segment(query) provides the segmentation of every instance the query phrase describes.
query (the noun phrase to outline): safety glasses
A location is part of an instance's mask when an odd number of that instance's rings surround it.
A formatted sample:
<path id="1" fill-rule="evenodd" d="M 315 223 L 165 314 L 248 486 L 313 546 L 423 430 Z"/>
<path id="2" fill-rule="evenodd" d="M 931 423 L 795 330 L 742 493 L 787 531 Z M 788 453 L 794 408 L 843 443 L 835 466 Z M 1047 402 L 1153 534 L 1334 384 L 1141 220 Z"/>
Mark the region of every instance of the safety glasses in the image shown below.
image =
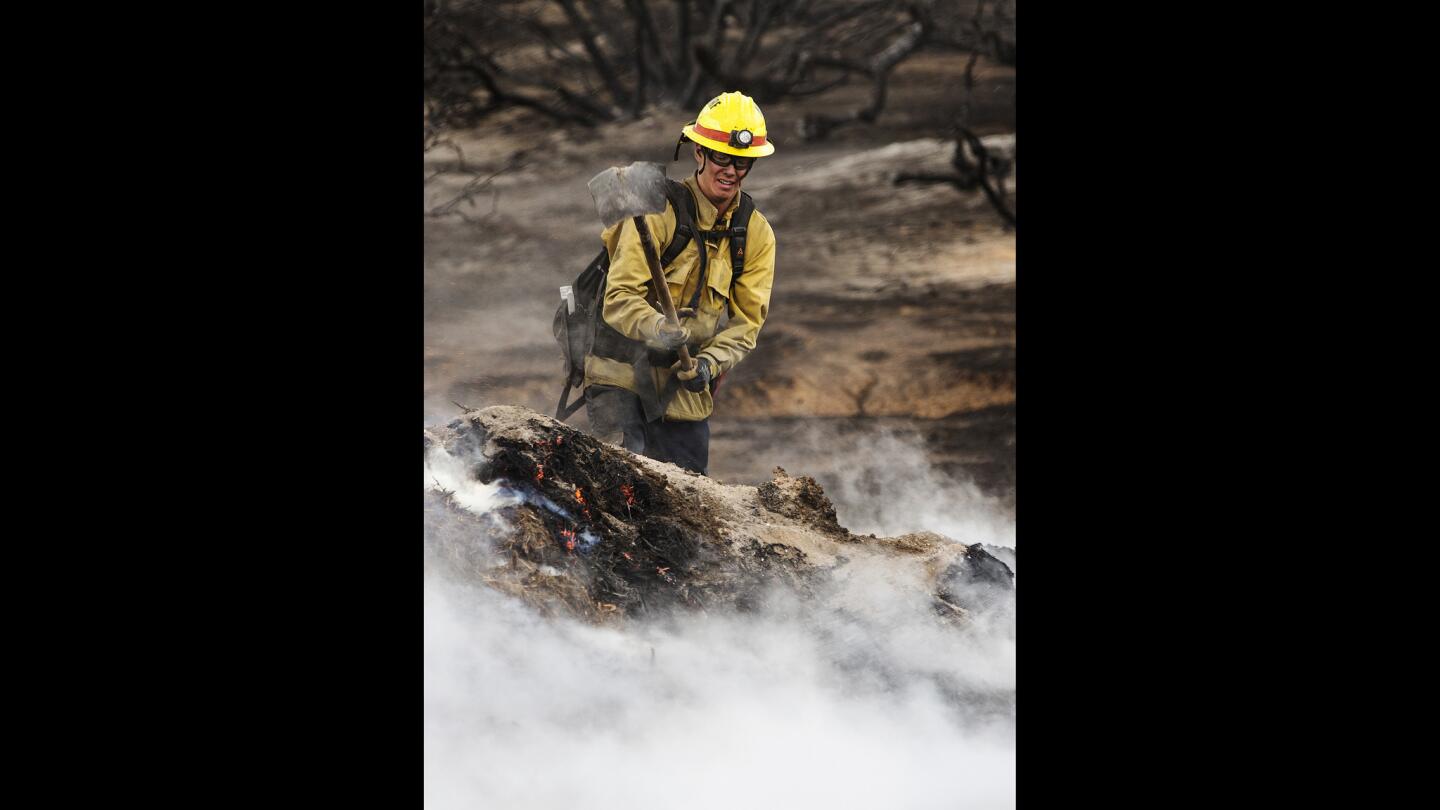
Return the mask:
<path id="1" fill-rule="evenodd" d="M 710 161 L 721 167 L 733 165 L 737 172 L 742 173 L 748 172 L 756 159 L 752 157 L 740 157 L 710 149 L 706 147 L 702 147 Z"/>

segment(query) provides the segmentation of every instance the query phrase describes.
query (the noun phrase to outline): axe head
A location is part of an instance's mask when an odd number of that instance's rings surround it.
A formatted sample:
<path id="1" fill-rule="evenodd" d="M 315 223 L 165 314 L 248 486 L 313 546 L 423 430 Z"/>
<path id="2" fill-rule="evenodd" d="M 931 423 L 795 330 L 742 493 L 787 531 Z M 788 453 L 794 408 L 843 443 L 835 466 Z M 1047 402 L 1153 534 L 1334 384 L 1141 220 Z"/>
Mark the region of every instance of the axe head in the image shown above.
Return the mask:
<path id="1" fill-rule="evenodd" d="M 637 162 L 625 167 L 611 167 L 599 173 L 589 181 L 588 186 L 602 222 L 607 227 L 627 218 L 662 212 L 666 205 L 666 177 L 664 168 L 661 164 L 653 162 Z"/>

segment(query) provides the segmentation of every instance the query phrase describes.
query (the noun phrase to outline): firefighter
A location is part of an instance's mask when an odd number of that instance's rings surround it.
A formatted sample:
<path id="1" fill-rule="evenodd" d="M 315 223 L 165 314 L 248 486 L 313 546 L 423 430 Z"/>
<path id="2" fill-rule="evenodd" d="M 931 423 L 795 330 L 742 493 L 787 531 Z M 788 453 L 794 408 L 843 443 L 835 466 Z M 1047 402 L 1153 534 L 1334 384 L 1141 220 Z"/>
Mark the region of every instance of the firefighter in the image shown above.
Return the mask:
<path id="1" fill-rule="evenodd" d="M 687 245 L 663 270 L 681 325 L 671 324 L 647 293 L 652 278 L 637 232 L 627 219 L 601 233 L 610 261 L 602 312 L 605 323 L 638 348 L 633 352 L 597 345 L 585 359 L 585 401 L 593 435 L 636 452 L 705 475 L 708 465 L 709 425 L 716 381 L 752 352 L 767 316 L 774 274 L 775 240 L 770 224 L 740 190 L 759 158 L 774 153 L 762 112 L 750 97 L 727 91 L 703 106 L 695 121 L 683 127 L 677 149 L 689 142 L 696 169 L 683 183 L 693 200 L 694 219 Z M 644 218 L 658 249 L 687 234 L 681 226 L 690 215 L 668 202 L 664 212 Z M 696 365 L 688 371 L 680 366 L 678 348 L 687 345 Z M 746 222 L 739 221 L 738 209 L 754 210 Z"/>

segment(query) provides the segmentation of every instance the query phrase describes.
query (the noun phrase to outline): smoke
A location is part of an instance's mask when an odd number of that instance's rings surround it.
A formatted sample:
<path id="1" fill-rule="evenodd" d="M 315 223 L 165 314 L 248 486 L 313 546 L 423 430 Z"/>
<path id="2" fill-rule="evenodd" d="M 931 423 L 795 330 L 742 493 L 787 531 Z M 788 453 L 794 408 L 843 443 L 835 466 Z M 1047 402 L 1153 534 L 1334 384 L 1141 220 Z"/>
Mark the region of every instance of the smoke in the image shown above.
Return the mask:
<path id="1" fill-rule="evenodd" d="M 970 480 L 944 472 L 932 464 L 921 437 L 902 436 L 885 429 L 848 438 L 845 457 L 855 462 L 838 465 L 820 480 L 835 506 L 840 524 L 854 532 L 890 536 L 923 530 L 933 531 L 969 545 L 976 543 L 1014 548 L 1016 544 L 1015 524 L 998 499 L 985 494 Z"/>
<path id="2" fill-rule="evenodd" d="M 776 592 L 763 612 L 743 615 L 688 614 L 661 621 L 633 622 L 620 629 L 594 627 L 566 619 L 546 619 L 499 592 L 427 571 L 425 595 L 425 784 L 427 808 L 735 808 L 986 808 L 1014 806 L 1014 625 L 1007 613 L 963 633 L 937 623 L 926 592 L 880 569 L 857 569 L 842 582 L 844 611 L 817 608 Z M 427 489 L 439 482 L 464 505 L 488 515 L 514 495 L 471 481 L 458 461 L 435 453 L 427 469 Z M 851 509 L 883 525 L 899 516 L 866 499 Z M 980 525 L 940 510 L 953 525 L 977 533 Z M 879 488 L 925 480 L 908 470 Z"/>
<path id="3" fill-rule="evenodd" d="M 487 516 L 497 508 L 518 503 L 523 500 L 521 495 L 504 487 L 500 482 L 482 483 L 471 475 L 464 461 L 449 454 L 442 448 L 436 447 L 425 454 L 425 489 L 433 488 L 450 492 L 458 504 L 477 515 Z"/>
<path id="4" fill-rule="evenodd" d="M 932 681 L 923 677 L 926 669 L 1013 685 L 1013 645 L 1007 650 L 969 650 L 990 658 L 952 659 L 921 646 L 923 634 L 884 641 L 852 627 L 827 635 L 795 619 L 718 617 L 636 627 L 629 633 L 540 618 L 494 592 L 449 585 L 432 576 L 426 588 L 425 736 L 426 807 L 625 808 L 674 807 L 898 808 L 1013 807 L 1014 775 L 1013 732 L 1003 722 L 965 724 Z M 884 656 L 905 678 L 878 679 L 854 661 L 837 660 L 837 653 Z"/>

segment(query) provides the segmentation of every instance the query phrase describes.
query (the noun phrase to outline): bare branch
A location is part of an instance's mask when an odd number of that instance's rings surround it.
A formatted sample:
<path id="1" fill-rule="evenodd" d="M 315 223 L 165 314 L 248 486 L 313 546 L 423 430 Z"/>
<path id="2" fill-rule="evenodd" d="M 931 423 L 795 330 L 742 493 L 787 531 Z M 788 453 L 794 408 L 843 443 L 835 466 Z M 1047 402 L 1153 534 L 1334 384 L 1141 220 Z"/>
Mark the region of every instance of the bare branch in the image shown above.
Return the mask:
<path id="1" fill-rule="evenodd" d="M 677 33 L 678 48 L 676 53 L 677 69 L 677 77 L 682 62 L 686 73 L 681 87 L 688 87 L 695 70 L 695 63 L 690 50 L 690 0 L 675 0 L 678 18 Z"/>
<path id="2" fill-rule="evenodd" d="M 842 116 L 830 116 L 815 114 L 806 117 L 802 124 L 802 132 L 807 139 L 822 139 L 841 126 L 857 122 L 872 123 L 877 120 L 885 105 L 890 75 L 895 66 L 917 50 L 922 42 L 926 31 L 926 26 L 922 21 L 916 20 L 906 27 L 903 33 L 893 42 L 874 56 L 866 64 L 859 64 L 852 60 L 833 55 L 815 57 L 811 63 L 819 65 L 829 65 L 864 73 L 872 78 L 873 84 L 871 104 Z"/>
<path id="3" fill-rule="evenodd" d="M 1016 228 L 1016 216 L 1008 205 L 1004 182 L 1010 171 L 1012 159 L 992 156 L 979 137 L 966 127 L 959 125 L 952 165 L 956 168 L 954 174 L 920 173 L 902 173 L 896 176 L 894 181 L 896 185 L 908 182 L 933 183 L 949 183 L 962 192 L 969 192 L 979 187 L 992 206 L 1005 222 L 1007 228 Z"/>
<path id="4" fill-rule="evenodd" d="M 1016 217 L 1009 209 L 1003 194 L 1003 180 L 1008 171 L 1008 163 L 1002 164 L 992 160 L 981 140 L 968 128 L 960 127 L 960 137 L 965 139 L 975 156 L 975 172 L 980 185 L 992 205 L 1010 227 L 1016 227 Z M 957 139 L 956 153 L 953 162 L 958 168 L 966 158 Z M 990 182 L 995 178 L 995 183 Z"/>
<path id="5" fill-rule="evenodd" d="M 639 23 L 637 14 L 637 23 L 634 27 L 634 48 L 636 64 L 636 86 L 632 111 L 632 117 L 638 120 L 641 116 L 645 100 L 645 92 L 647 73 L 645 55 L 644 26 Z M 632 5 L 634 9 L 634 0 L 627 0 Z"/>
<path id="6" fill-rule="evenodd" d="M 638 30 L 644 33 L 643 42 L 650 48 L 652 58 L 647 61 L 653 64 L 657 79 L 676 73 L 676 68 L 661 46 L 655 30 L 655 25 L 646 0 L 627 0 Z M 637 51 L 640 47 L 641 39 L 637 36 Z"/>
<path id="7" fill-rule="evenodd" d="M 475 204 L 475 197 L 490 186 L 495 178 L 514 167 L 508 165 L 488 175 L 475 177 L 453 198 L 439 205 L 433 207 L 426 213 L 426 217 L 439 218 L 454 214 L 465 218 L 465 213 L 459 209 L 462 204 L 473 208 Z M 497 191 L 492 189 L 492 213 L 494 213 Z"/>
<path id="8" fill-rule="evenodd" d="M 615 105 L 623 107 L 628 97 L 620 84 L 615 72 L 596 43 L 593 29 L 578 11 L 573 0 L 557 0 L 577 33 L 597 72 L 607 88 Z"/>
<path id="9" fill-rule="evenodd" d="M 806 138 L 822 138 L 840 127 L 876 122 L 886 109 L 891 73 L 908 58 L 924 49 L 959 50 L 968 53 L 959 123 L 970 126 L 979 57 L 1013 62 L 1014 44 L 1013 0 L 912 0 L 901 7 L 884 0 L 472 0 L 461 2 L 426 3 L 425 144 L 430 147 L 450 128 L 471 126 L 504 109 L 520 107 L 558 123 L 586 126 L 643 114 L 647 104 L 664 100 L 693 110 L 712 89 L 740 89 L 763 104 L 786 98 L 812 96 L 861 79 L 869 84 L 869 97 L 859 109 L 811 117 L 801 125 Z"/>

